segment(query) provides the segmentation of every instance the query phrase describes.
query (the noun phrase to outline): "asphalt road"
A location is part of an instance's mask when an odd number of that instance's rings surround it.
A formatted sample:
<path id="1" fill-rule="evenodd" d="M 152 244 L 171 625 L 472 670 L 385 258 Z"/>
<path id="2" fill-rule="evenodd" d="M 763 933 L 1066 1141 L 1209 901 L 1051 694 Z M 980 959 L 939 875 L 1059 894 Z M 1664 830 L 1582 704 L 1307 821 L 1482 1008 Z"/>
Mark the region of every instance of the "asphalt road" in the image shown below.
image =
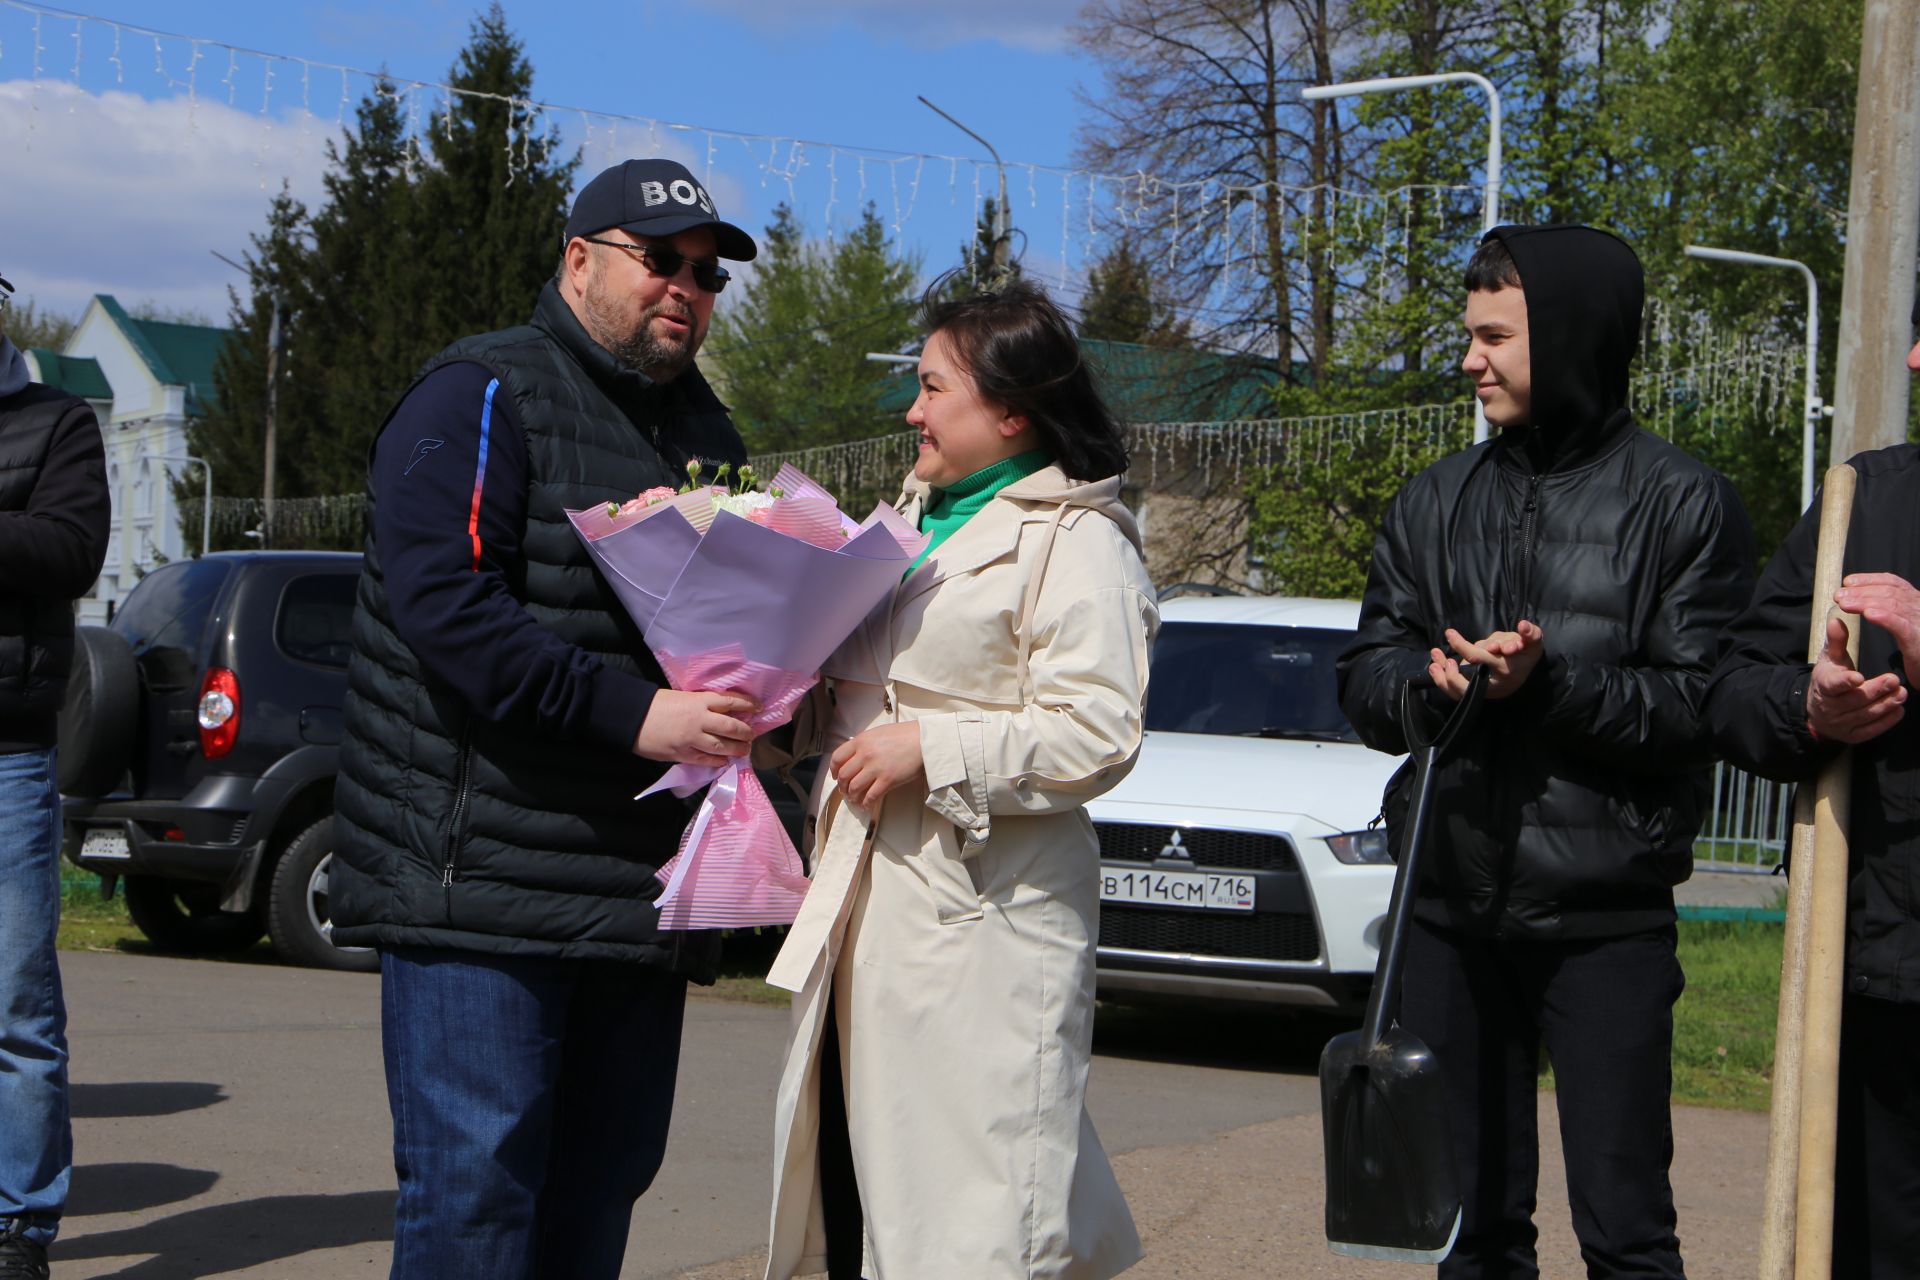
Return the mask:
<path id="1" fill-rule="evenodd" d="M 62 952 L 71 1018 L 76 1164 L 69 1215 L 53 1253 L 56 1276 L 184 1280 L 189 1277 L 375 1277 L 387 1274 L 393 1182 L 379 1047 L 377 978 L 241 963 Z M 1328 1025 L 1271 1017 L 1102 1010 L 1090 1101 L 1151 1255 L 1136 1276 L 1374 1275 L 1373 1267 L 1331 1259 L 1318 1238 L 1320 1157 L 1314 1065 Z M 769 1199 L 771 1101 L 786 1018 L 784 1009 L 699 999 L 690 1002 L 673 1137 L 664 1172 L 636 1210 L 627 1280 L 757 1277 Z M 1756 1224 L 1763 1117 L 1685 1111 L 1677 1118 L 1683 1237 L 1706 1247 L 1689 1249 L 1692 1274 L 1720 1274 L 1707 1258 L 1724 1254 L 1732 1274 L 1752 1271 L 1743 1261 Z M 1564 1229 L 1565 1204 L 1553 1161 L 1551 1100 L 1544 1101 L 1542 1132 L 1550 1138 L 1541 1196 L 1551 1275 L 1578 1273 Z"/>
<path id="2" fill-rule="evenodd" d="M 61 1277 L 116 1276 L 152 1280 L 219 1275 L 293 1277 L 385 1274 L 394 1183 L 379 1045 L 377 978 L 262 965 L 69 951 L 61 956 L 71 1014 L 76 1156 L 70 1215 L 54 1254 Z M 673 1136 L 664 1172 L 636 1211 L 627 1277 L 670 1277 L 762 1246 L 770 1188 L 772 1099 L 787 1016 L 783 1009 L 697 998 L 690 1002 Z M 1320 1030 L 1290 1048 L 1285 1038 L 1239 1034 L 1202 1043 L 1156 1016 L 1121 1013 L 1102 1030 L 1108 1051 L 1094 1071 L 1095 1119 L 1112 1151 L 1188 1143 L 1312 1109 L 1317 1103 L 1308 1070 Z M 1263 1065 L 1278 1052 L 1286 1070 Z"/>

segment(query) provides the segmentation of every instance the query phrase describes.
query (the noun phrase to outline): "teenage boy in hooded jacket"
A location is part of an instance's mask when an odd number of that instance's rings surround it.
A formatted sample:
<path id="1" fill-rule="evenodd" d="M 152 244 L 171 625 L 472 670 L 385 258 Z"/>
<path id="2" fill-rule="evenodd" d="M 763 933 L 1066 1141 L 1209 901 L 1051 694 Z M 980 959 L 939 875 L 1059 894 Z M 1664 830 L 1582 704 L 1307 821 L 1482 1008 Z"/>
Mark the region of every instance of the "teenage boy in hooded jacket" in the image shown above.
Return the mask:
<path id="1" fill-rule="evenodd" d="M 1610 234 L 1579 226 L 1505 227 L 1489 231 L 1467 267 L 1469 349 L 1463 363 L 1497 437 L 1439 461 L 1407 484 L 1389 509 L 1376 543 L 1357 639 L 1338 664 L 1342 706 L 1368 745 L 1394 754 L 1408 750 L 1399 715 L 1404 687 L 1418 714 L 1437 721 L 1465 690 L 1467 664 L 1485 666 L 1488 685 L 1479 717 L 1435 775 L 1431 841 L 1417 893 L 1399 1021 L 1432 1048 L 1447 1087 L 1464 1209 L 1460 1234 L 1442 1277 L 1535 1277 L 1536 1075 L 1542 1046 L 1553 1064 L 1574 1226 L 1590 1276 L 1682 1276 L 1669 1175 L 1671 1007 L 1681 990 L 1672 888 L 1689 876 L 1712 750 L 1699 710 L 1719 631 L 1744 604 L 1752 579 L 1753 537 L 1737 497 L 1722 476 L 1637 426 L 1626 402 L 1641 320 L 1644 276 L 1632 249 Z"/>

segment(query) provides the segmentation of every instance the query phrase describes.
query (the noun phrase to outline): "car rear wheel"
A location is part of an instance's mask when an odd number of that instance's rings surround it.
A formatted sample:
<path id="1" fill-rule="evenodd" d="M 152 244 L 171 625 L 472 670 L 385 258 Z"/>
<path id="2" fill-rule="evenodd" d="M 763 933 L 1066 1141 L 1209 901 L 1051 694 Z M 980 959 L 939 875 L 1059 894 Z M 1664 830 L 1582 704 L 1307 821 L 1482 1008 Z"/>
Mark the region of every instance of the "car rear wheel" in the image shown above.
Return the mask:
<path id="1" fill-rule="evenodd" d="M 228 954 L 246 950 L 266 932 L 257 912 L 236 913 L 219 910 L 220 890 L 218 886 L 141 875 L 128 877 L 123 881 L 125 898 L 132 921 L 151 942 L 163 949 L 198 954 Z"/>
<path id="2" fill-rule="evenodd" d="M 268 896 L 268 928 L 275 950 L 289 962 L 309 967 L 368 972 L 379 970 L 379 953 L 369 948 L 334 946 L 329 908 L 329 875 L 333 859 L 332 818 L 327 816 L 305 829 L 285 847 L 275 868 Z"/>

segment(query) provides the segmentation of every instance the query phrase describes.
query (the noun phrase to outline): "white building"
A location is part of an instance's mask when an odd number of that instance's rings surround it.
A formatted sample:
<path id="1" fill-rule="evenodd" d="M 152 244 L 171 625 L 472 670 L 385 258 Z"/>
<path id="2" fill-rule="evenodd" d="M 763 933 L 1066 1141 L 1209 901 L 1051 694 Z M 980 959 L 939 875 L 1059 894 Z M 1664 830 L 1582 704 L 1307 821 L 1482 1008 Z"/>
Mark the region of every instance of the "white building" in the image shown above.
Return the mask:
<path id="1" fill-rule="evenodd" d="M 222 328 L 132 318 L 111 295 L 94 296 L 63 352 L 32 349 L 24 352 L 33 379 L 84 397 L 92 403 L 102 426 L 113 505 L 105 567 L 95 588 L 80 604 L 80 621 L 100 624 L 146 571 L 168 561 L 200 554 L 200 535 L 184 536 L 169 474 L 186 476 L 198 487 L 204 476 L 199 465 L 188 461 L 187 424 L 205 413 L 212 399 L 215 360 L 231 331 Z"/>

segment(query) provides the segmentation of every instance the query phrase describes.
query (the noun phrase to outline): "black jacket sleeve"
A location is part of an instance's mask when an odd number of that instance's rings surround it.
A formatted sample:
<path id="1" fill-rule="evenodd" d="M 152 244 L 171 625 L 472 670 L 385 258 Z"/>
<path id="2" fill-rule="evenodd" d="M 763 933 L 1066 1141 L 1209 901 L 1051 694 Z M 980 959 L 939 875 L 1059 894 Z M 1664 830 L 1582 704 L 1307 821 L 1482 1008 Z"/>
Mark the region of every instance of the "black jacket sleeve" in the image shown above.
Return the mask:
<path id="1" fill-rule="evenodd" d="M 73 399 L 55 427 L 41 468 L 25 508 L 0 512 L 0 592 L 72 600 L 86 594 L 98 576 L 104 560 L 110 521 L 110 502 L 101 434 L 93 411 L 83 400 Z"/>
<path id="2" fill-rule="evenodd" d="M 1816 495 L 1813 505 L 1792 530 L 1763 572 L 1749 604 L 1725 632 L 1707 694 L 1705 716 L 1719 750 L 1736 766 L 1780 782 L 1808 778 L 1843 747 L 1814 739 L 1806 719 L 1806 696 L 1813 664 L 1807 662 L 1812 586 L 1823 495 Z"/>
<path id="3" fill-rule="evenodd" d="M 1559 747 L 1624 771 L 1652 772 L 1699 767 L 1710 762 L 1714 751 L 1702 714 L 1706 685 L 1715 661 L 1719 636 L 1747 601 L 1751 589 L 1755 542 L 1744 509 L 1730 484 L 1716 472 L 1685 493 L 1663 549 L 1651 625 L 1641 640 L 1640 658 L 1632 666 L 1601 663 L 1554 653 L 1552 635 L 1546 636 L 1546 654 L 1519 695 L 1529 702 L 1542 732 Z"/>
<path id="4" fill-rule="evenodd" d="M 383 429 L 372 454 L 371 479 L 376 500 L 373 532 L 395 628 L 428 671 L 458 692 L 481 716 L 558 737 L 583 739 L 630 752 L 659 686 L 610 667 L 544 627 L 510 594 L 507 573 L 519 558 L 527 514 L 528 461 L 525 442 L 509 396 L 484 366 L 463 361 L 438 369 L 415 386 Z"/>
<path id="5" fill-rule="evenodd" d="M 1410 511 L 1422 498 L 1423 477 L 1406 487 L 1391 501 L 1375 542 L 1356 638 L 1336 664 L 1341 708 L 1365 744 L 1378 751 L 1400 755 L 1409 749 L 1401 717 L 1402 689 L 1410 683 L 1414 686 L 1414 707 L 1430 732 L 1444 718 L 1452 703 L 1432 683 L 1426 672 L 1431 648 L 1443 630 L 1425 616 L 1417 583 L 1416 546 L 1409 533 Z"/>

